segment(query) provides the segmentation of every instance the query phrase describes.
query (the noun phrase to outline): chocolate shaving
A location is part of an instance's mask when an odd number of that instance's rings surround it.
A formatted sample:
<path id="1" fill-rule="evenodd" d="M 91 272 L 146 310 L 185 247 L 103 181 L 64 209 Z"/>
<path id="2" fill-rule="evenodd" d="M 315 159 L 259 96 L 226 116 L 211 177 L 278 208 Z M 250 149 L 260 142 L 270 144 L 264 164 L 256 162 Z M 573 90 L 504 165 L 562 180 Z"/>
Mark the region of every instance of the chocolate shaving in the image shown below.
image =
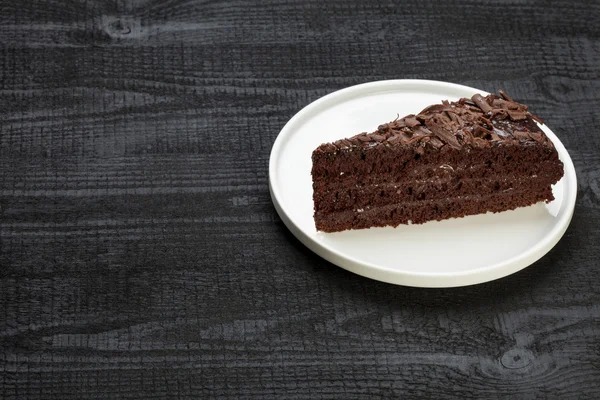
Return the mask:
<path id="1" fill-rule="evenodd" d="M 467 105 L 467 110 L 476 113 L 483 113 L 483 111 L 478 107 L 471 106 Z"/>
<path id="2" fill-rule="evenodd" d="M 509 103 L 505 100 L 498 98 L 497 98 L 493 100 L 492 103 L 493 108 L 496 108 L 508 110 L 509 108 Z"/>
<path id="3" fill-rule="evenodd" d="M 406 140 L 405 144 L 408 145 L 410 145 L 414 143 L 419 142 L 423 139 L 423 136 L 420 136 L 416 135 L 411 138 L 407 140 Z"/>
<path id="4" fill-rule="evenodd" d="M 445 125 L 447 125 L 452 121 L 445 111 L 440 112 L 442 113 L 437 114 L 437 118 Z"/>
<path id="5" fill-rule="evenodd" d="M 434 148 L 439 149 L 444 146 L 444 143 L 441 141 L 436 137 L 432 137 L 429 142 Z"/>
<path id="6" fill-rule="evenodd" d="M 335 151 L 337 148 L 335 144 L 333 143 L 326 143 L 324 149 L 328 151 Z"/>
<path id="7" fill-rule="evenodd" d="M 406 117 L 408 118 L 404 118 L 404 123 L 405 123 L 407 127 L 412 128 L 422 124 L 415 118 L 413 117 Z"/>
<path id="8" fill-rule="evenodd" d="M 461 146 L 456 137 L 451 132 L 447 130 L 438 122 L 434 119 L 428 121 L 427 127 L 431 130 L 433 134 L 434 134 L 444 142 L 456 149 L 460 149 Z"/>
<path id="9" fill-rule="evenodd" d="M 491 120 L 488 119 L 482 116 L 480 118 L 483 123 L 488 127 L 493 127 L 493 125 L 491 121 Z"/>
<path id="10" fill-rule="evenodd" d="M 513 110 L 526 111 L 528 107 L 519 103 L 515 102 L 507 102 L 507 106 L 509 110 Z"/>
<path id="11" fill-rule="evenodd" d="M 448 115 L 453 122 L 459 126 L 462 127 L 463 125 L 462 119 L 454 113 L 453 112 L 449 112 Z"/>
<path id="12" fill-rule="evenodd" d="M 501 96 L 506 100 L 512 102 L 514 102 L 514 100 L 507 95 L 504 91 L 500 89 L 499 91 L 498 91 Z"/>
<path id="13" fill-rule="evenodd" d="M 490 115 L 490 119 L 497 119 L 495 120 L 501 119 L 505 119 L 508 117 L 508 113 L 507 110 L 501 109 L 493 109 Z"/>
<path id="14" fill-rule="evenodd" d="M 486 139 L 491 138 L 494 133 L 491 131 L 480 125 L 478 125 L 474 127 L 473 132 L 474 136 L 477 137 L 484 138 Z"/>
<path id="15" fill-rule="evenodd" d="M 443 113 L 443 115 L 449 120 L 447 121 L 454 122 L 454 120 L 451 115 L 454 115 L 454 113 L 450 112 L 447 110 L 446 109 Z"/>
<path id="16" fill-rule="evenodd" d="M 389 137 L 387 140 L 388 143 L 393 145 L 399 143 L 403 141 L 403 138 L 400 136 L 402 135 L 396 135 Z"/>
<path id="17" fill-rule="evenodd" d="M 527 114 L 526 113 L 522 111 L 518 111 L 508 110 L 507 112 L 511 120 L 516 121 L 523 120 L 527 118 Z"/>
<path id="18" fill-rule="evenodd" d="M 472 144 L 474 139 L 472 133 L 465 129 L 462 130 L 457 133 L 459 134 L 463 142 L 464 143 L 468 144 Z"/>
<path id="19" fill-rule="evenodd" d="M 433 117 L 433 115 L 427 114 L 418 114 L 415 118 L 421 122 L 421 124 L 425 124 L 425 122 Z"/>
<path id="20" fill-rule="evenodd" d="M 422 110 L 419 114 L 423 114 L 439 112 L 444 111 L 447 107 L 447 105 L 445 104 L 433 104 L 435 105 L 431 105 Z"/>
<path id="21" fill-rule="evenodd" d="M 433 133 L 430 130 L 425 127 L 421 126 L 419 126 L 414 130 L 414 134 L 416 135 L 425 136 L 429 136 Z"/>
<path id="22" fill-rule="evenodd" d="M 527 140 L 531 139 L 528 133 L 529 132 L 521 131 L 513 131 L 512 135 L 517 138 L 523 140 Z"/>
<path id="23" fill-rule="evenodd" d="M 377 142 L 381 142 L 386 139 L 383 136 L 375 134 L 370 135 L 370 138 Z"/>
<path id="24" fill-rule="evenodd" d="M 474 94 L 471 98 L 474 103 L 485 113 L 492 111 L 492 108 L 483 97 L 479 94 Z"/>
<path id="25" fill-rule="evenodd" d="M 542 143 L 540 142 L 544 142 L 544 135 L 540 132 L 529 132 L 529 136 L 536 141 Z"/>

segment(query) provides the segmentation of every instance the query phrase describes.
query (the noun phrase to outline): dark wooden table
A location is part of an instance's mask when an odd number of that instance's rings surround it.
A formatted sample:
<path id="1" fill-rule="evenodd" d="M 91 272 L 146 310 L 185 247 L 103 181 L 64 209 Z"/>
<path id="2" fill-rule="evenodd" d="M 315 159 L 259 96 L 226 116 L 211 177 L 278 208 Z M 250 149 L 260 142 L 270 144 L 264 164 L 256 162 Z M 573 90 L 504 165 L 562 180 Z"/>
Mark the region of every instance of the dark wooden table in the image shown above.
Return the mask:
<path id="1" fill-rule="evenodd" d="M 600 399 L 600 57 L 600 2 L 509 1 L 493 4 L 483 0 L 463 2 L 295 1 L 265 2 L 178 0 L 118 1 L 40 0 L 26 2 L 0 1 L 0 399 L 271 399 L 456 398 L 469 399 Z M 466 288 L 429 290 L 395 286 L 361 278 L 324 261 L 301 245 L 278 219 L 268 192 L 268 159 L 273 142 L 286 121 L 307 103 L 338 89 L 359 83 L 390 78 L 422 78 L 456 82 L 491 91 L 502 88 L 543 117 L 569 150 L 577 169 L 579 189 L 574 218 L 565 236 L 550 253 L 530 267 L 505 279 Z"/>

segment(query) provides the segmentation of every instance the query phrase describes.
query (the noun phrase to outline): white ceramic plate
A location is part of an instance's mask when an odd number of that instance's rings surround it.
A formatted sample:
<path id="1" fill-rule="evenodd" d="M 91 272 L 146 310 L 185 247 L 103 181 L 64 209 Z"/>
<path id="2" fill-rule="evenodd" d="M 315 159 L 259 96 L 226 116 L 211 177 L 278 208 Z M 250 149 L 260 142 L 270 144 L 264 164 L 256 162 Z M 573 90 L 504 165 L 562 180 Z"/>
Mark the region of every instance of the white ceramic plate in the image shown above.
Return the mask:
<path id="1" fill-rule="evenodd" d="M 313 220 L 311 153 L 320 144 L 351 136 L 364 131 L 372 132 L 381 124 L 411 113 L 417 113 L 425 107 L 445 99 L 454 100 L 485 92 L 465 86 L 442 82 L 421 80 L 389 80 L 358 85 L 335 92 L 312 103 L 296 114 L 283 128 L 276 140 L 271 153 L 269 169 L 270 189 L 273 202 L 283 222 L 298 239 L 313 251 L 334 264 L 365 277 L 396 284 L 425 287 L 448 287 L 475 284 L 499 278 L 513 273 L 533 263 L 549 251 L 563 235 L 572 217 L 576 196 L 576 176 L 572 161 L 564 146 L 547 126 L 541 127 L 553 142 L 565 166 L 565 176 L 552 188 L 556 201 L 496 214 L 488 214 L 415 225 L 357 230 L 334 233 L 317 232 Z"/>

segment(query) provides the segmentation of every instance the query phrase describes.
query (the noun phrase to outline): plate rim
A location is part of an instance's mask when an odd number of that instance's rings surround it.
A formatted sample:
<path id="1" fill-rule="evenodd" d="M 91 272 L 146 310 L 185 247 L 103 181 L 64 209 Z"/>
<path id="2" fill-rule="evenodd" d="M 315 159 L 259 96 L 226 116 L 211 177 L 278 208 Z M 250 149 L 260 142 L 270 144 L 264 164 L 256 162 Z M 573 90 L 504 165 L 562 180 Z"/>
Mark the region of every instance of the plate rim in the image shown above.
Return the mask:
<path id="1" fill-rule="evenodd" d="M 340 89 L 319 98 L 299 110 L 284 126 L 279 133 L 272 147 L 269 160 L 269 189 L 272 201 L 280 218 L 295 237 L 316 254 L 339 267 L 368 278 L 398 285 L 418 287 L 455 287 L 483 283 L 510 275 L 523 269 L 537 261 L 551 250 L 565 233 L 571 221 L 577 196 L 577 182 L 575 170 L 571 157 L 559 138 L 545 125 L 540 126 L 554 144 L 564 165 L 565 174 L 562 179 L 567 178 L 563 188 L 563 203 L 559 219 L 547 233 L 529 249 L 505 260 L 468 270 L 453 272 L 418 272 L 395 269 L 360 260 L 345 254 L 327 244 L 319 242 L 297 225 L 285 210 L 280 200 L 281 196 L 277 183 L 277 176 L 276 168 L 281 149 L 299 121 L 307 120 L 311 113 L 318 112 L 328 103 L 352 93 L 354 98 L 360 97 L 362 91 L 366 90 L 370 93 L 394 92 L 399 87 L 408 87 L 412 85 L 467 91 L 474 93 L 489 94 L 484 91 L 464 85 L 441 81 L 416 79 L 395 79 L 367 82 Z"/>

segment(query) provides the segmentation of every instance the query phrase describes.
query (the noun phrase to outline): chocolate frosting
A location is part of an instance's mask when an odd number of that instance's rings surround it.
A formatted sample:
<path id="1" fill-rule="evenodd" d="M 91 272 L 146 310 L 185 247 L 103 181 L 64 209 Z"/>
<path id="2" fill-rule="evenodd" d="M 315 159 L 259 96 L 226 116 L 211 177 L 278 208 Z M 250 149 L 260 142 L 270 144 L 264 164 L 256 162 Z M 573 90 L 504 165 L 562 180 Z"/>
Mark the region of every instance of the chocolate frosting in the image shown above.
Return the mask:
<path id="1" fill-rule="evenodd" d="M 473 95 L 470 99 L 463 98 L 455 102 L 444 101 L 427 107 L 416 115 L 412 114 L 380 126 L 376 132 L 370 133 L 365 132 L 350 138 L 321 145 L 321 149 L 330 151 L 381 146 L 400 146 L 420 148 L 430 147 L 439 150 L 447 146 L 454 149 L 460 149 L 464 147 L 483 147 L 520 142 L 532 142 L 545 143 L 552 146 L 550 141 L 535 122 L 543 123 L 541 119 L 529 113 L 527 106 L 514 101 L 500 89 L 499 95 L 490 94 L 484 97 L 478 94 Z"/>

